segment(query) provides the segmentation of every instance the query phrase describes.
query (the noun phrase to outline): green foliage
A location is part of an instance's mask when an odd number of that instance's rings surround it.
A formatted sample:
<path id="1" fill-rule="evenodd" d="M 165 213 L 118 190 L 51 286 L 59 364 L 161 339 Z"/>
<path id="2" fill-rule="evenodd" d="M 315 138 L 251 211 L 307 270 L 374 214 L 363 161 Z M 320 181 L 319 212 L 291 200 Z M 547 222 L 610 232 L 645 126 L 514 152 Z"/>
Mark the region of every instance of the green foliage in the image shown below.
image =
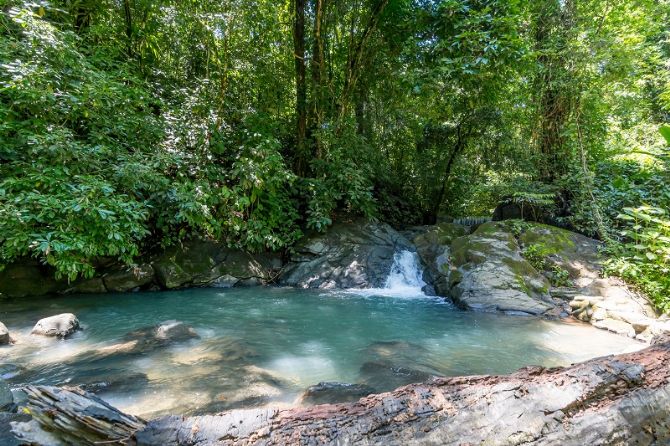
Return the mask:
<path id="1" fill-rule="evenodd" d="M 500 202 L 514 203 L 538 217 L 552 216 L 582 232 L 611 240 L 611 271 L 639 284 L 663 307 L 666 288 L 656 232 L 664 235 L 664 216 L 648 209 L 669 210 L 668 156 L 663 144 L 670 144 L 670 81 L 667 27 L 670 17 L 667 0 L 630 2 L 481 0 L 338 2 L 305 1 L 304 31 L 297 33 L 297 2 L 244 2 L 140 0 L 123 3 L 55 0 L 47 3 L 10 0 L 3 3 L 0 26 L 0 266 L 30 255 L 54 266 L 59 276 L 91 275 L 98 261 L 113 259 L 132 264 L 136 256 L 190 237 L 211 237 L 244 250 L 289 249 L 306 228 L 325 230 L 333 221 L 354 215 L 385 220 L 399 226 L 432 223 L 439 218 L 489 214 Z M 653 219 L 633 225 L 617 216 L 629 208 L 643 210 Z M 566 274 L 544 263 L 544 272 L 563 284 Z M 543 256 L 533 248 L 526 254 L 541 267 Z M 510 223 L 520 235 L 521 223 Z M 325 8 L 319 22 L 317 6 Z"/>
<path id="2" fill-rule="evenodd" d="M 635 208 L 624 208 L 622 213 L 617 216 L 618 220 L 622 222 L 625 229 L 621 231 L 622 241 L 618 243 L 611 243 L 609 247 L 610 258 L 607 263 L 607 272 L 621 277 L 635 284 L 652 299 L 659 309 L 666 311 L 670 311 L 670 220 L 667 209 L 648 206 L 643 206 Z"/>
<path id="3" fill-rule="evenodd" d="M 559 265 L 551 261 L 550 256 L 555 254 L 554 250 L 542 243 L 528 245 L 522 252 L 523 257 L 537 270 L 546 274 L 550 279 L 553 286 L 567 286 L 571 285 L 570 275 L 568 271 L 563 268 Z"/>
<path id="4" fill-rule="evenodd" d="M 341 137 L 327 131 L 321 131 L 319 137 L 322 149 L 326 153 L 325 157 L 315 159 L 312 164 L 314 178 L 306 178 L 302 193 L 307 197 L 307 227 L 321 231 L 331 224 L 335 210 L 339 210 L 345 213 L 361 215 L 370 218 L 374 216 L 376 209 L 372 191 L 371 171 L 365 168 L 370 165 L 364 156 L 370 152 L 369 147 L 358 137 L 354 134 L 347 134 Z"/>
<path id="5" fill-rule="evenodd" d="M 150 147 L 158 143 L 162 135 L 160 122 L 151 112 L 154 101 L 139 79 L 135 78 L 122 63 L 113 69 L 99 67 L 95 58 L 89 59 L 77 50 L 78 37 L 71 32 L 59 30 L 28 9 L 10 9 L 5 23 L 9 29 L 1 38 L 0 60 L 9 61 L 0 67 L 0 138 L 3 142 L 0 153 L 0 264 L 6 264 L 22 256 L 32 255 L 55 267 L 58 275 L 73 279 L 80 274 L 91 276 L 95 258 L 114 257 L 129 263 L 140 250 L 141 241 L 150 233 L 146 225 L 151 211 L 143 197 L 144 191 L 126 184 L 116 166 L 144 171 L 159 178 L 163 172 L 143 169 Z"/>

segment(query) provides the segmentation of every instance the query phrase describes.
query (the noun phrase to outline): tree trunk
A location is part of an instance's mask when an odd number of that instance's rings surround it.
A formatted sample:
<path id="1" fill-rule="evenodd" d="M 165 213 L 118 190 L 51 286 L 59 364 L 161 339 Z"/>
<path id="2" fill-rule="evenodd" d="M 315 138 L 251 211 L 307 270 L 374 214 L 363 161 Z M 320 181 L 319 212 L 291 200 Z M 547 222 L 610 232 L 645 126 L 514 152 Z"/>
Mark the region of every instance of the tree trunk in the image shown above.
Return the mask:
<path id="1" fill-rule="evenodd" d="M 357 86 L 364 60 L 364 54 L 369 40 L 376 29 L 382 14 L 390 0 L 379 0 L 372 11 L 367 24 L 363 32 L 353 48 L 350 48 L 350 53 L 347 64 L 343 90 L 340 98 L 338 118 L 338 123 L 341 124 L 348 111 L 349 104 L 351 100 L 351 96 Z"/>
<path id="2" fill-rule="evenodd" d="M 307 124 L 306 81 L 305 54 L 305 0 L 294 0 L 294 24 L 293 28 L 294 54 L 296 78 L 296 118 L 297 122 L 296 133 L 296 139 L 295 168 L 298 175 L 304 176 L 307 170 L 306 138 Z"/>
<path id="3" fill-rule="evenodd" d="M 325 0 L 315 0 L 315 12 L 313 38 L 313 51 L 311 71 L 312 71 L 312 86 L 313 96 L 312 100 L 313 128 L 319 128 L 323 121 L 324 86 L 323 84 L 325 76 L 325 58 L 323 32 Z M 317 157 L 320 157 L 318 146 L 317 148 Z"/>
<path id="4" fill-rule="evenodd" d="M 637 444 L 642 445 L 666 445 L 670 440 L 670 338 L 666 337 L 661 342 L 638 352 L 599 358 L 566 368 L 527 367 L 507 376 L 472 376 L 434 379 L 422 384 L 412 384 L 387 393 L 371 395 L 353 403 L 329 404 L 305 408 L 233 410 L 216 415 L 190 417 L 170 416 L 150 421 L 145 427 L 142 421 L 119 412 L 87 393 L 40 386 L 29 388 L 28 410 L 39 423 L 57 438 L 76 439 L 75 444 L 90 444 L 107 440 L 111 444 L 154 445 L 269 445 L 310 444 L 329 445 L 352 444 L 387 445 L 391 444 L 478 445 L 483 444 L 588 446 Z M 35 432 L 17 425 L 14 432 Z"/>
<path id="5" fill-rule="evenodd" d="M 128 56 L 132 58 L 133 52 L 133 43 L 132 41 L 133 37 L 132 14 L 130 3 L 130 0 L 124 0 L 123 3 L 124 7 L 124 11 L 125 31 L 127 39 L 127 48 Z"/>

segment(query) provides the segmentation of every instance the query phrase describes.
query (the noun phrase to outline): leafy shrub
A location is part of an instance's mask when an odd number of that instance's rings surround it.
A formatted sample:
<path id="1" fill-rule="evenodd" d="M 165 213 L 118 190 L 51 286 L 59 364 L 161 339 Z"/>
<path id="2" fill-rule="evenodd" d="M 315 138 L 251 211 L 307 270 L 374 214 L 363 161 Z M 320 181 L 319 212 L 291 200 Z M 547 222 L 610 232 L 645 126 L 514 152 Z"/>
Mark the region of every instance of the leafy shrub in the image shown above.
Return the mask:
<path id="1" fill-rule="evenodd" d="M 0 35 L 0 59 L 7 61 L 0 69 L 0 201 L 0 266 L 23 256 L 34 256 L 55 267 L 57 275 L 73 279 L 80 274 L 91 276 L 94 260 L 100 257 L 115 257 L 127 263 L 140 251 L 141 242 L 150 232 L 146 224 L 151 212 L 143 190 L 125 182 L 125 177 L 114 166 L 125 166 L 159 178 L 163 177 L 163 171 L 144 168 L 147 153 L 162 137 L 161 121 L 151 112 L 154 99 L 142 84 L 121 62 L 113 69 L 98 69 L 95 58 L 87 58 L 77 50 L 78 37 L 71 32 L 59 30 L 30 10 L 10 9 L 6 23 L 7 32 Z"/>
<path id="2" fill-rule="evenodd" d="M 658 207 L 643 206 L 635 208 L 624 208 L 618 218 L 623 224 L 625 229 L 620 233 L 623 238 L 621 242 L 612 242 L 609 247 L 610 258 L 606 264 L 607 272 L 620 277 L 635 284 L 652 299 L 658 308 L 664 311 L 670 311 L 670 220 L 667 210 Z"/>

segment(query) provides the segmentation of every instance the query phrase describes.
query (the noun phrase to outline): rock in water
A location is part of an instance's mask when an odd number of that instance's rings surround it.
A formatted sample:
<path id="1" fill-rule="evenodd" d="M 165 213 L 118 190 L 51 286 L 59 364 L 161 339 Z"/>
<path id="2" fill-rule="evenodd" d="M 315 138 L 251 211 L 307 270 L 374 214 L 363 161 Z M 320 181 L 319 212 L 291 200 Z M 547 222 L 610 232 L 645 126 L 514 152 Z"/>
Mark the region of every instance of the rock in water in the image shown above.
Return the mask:
<path id="1" fill-rule="evenodd" d="M 304 238 L 295 248 L 295 252 L 280 279 L 280 284 L 304 288 L 368 288 L 383 287 L 392 266 L 395 252 L 405 250 L 413 250 L 411 243 L 403 236 L 386 224 L 357 221 L 350 223 L 336 223 L 324 233 L 314 233 Z"/>
<path id="2" fill-rule="evenodd" d="M 376 392 L 373 388 L 364 384 L 356 384 L 333 382 L 321 382 L 316 385 L 311 386 L 302 394 L 300 401 L 306 404 L 313 404 L 336 403 L 357 401 L 361 398 Z"/>
<path id="3" fill-rule="evenodd" d="M 8 384 L 4 380 L 0 378 L 0 411 L 6 411 L 12 408 L 14 402 L 12 394 Z"/>
<path id="4" fill-rule="evenodd" d="M 11 343 L 12 341 L 9 331 L 5 325 L 1 322 L 0 323 L 0 345 L 7 345 Z"/>
<path id="5" fill-rule="evenodd" d="M 71 335 L 80 328 L 79 322 L 75 315 L 71 313 L 62 314 L 42 319 L 37 323 L 31 332 L 31 334 L 54 337 L 64 338 Z"/>

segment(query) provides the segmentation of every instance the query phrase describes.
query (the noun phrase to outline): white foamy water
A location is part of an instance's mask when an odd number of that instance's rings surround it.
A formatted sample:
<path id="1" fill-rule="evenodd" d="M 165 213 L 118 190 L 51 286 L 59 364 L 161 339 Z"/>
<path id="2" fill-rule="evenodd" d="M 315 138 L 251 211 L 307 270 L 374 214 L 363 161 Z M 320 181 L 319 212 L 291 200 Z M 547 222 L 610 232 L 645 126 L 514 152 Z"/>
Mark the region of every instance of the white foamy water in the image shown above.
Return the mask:
<path id="1" fill-rule="evenodd" d="M 389 275 L 386 280 L 385 289 L 395 292 L 403 293 L 424 294 L 422 290 L 426 283 L 422 280 L 423 272 L 419 264 L 418 254 L 405 250 L 394 255 L 394 261 Z"/>
<path id="2" fill-rule="evenodd" d="M 403 250 L 394 254 L 394 260 L 389 274 L 386 280 L 383 288 L 356 289 L 346 290 L 349 293 L 367 296 L 381 296 L 405 298 L 413 298 L 428 297 L 423 290 L 426 285 L 423 279 L 423 271 L 420 265 L 418 255 L 414 252 Z"/>

